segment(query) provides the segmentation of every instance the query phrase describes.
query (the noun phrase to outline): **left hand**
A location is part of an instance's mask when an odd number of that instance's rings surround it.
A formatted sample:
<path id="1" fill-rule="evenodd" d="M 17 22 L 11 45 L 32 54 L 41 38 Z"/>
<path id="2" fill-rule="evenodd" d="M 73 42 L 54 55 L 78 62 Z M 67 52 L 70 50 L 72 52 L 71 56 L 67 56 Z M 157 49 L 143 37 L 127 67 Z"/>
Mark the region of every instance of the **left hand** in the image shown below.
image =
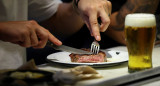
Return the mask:
<path id="1" fill-rule="evenodd" d="M 84 21 L 90 31 L 92 37 L 93 35 L 97 41 L 100 41 L 101 39 L 100 32 L 104 32 L 108 27 L 110 23 L 110 19 L 109 16 L 111 13 L 111 2 L 110 2 L 106 0 L 80 0 L 78 4 L 78 10 Z M 101 21 L 101 23 L 99 26 L 98 19 L 99 17 Z"/>

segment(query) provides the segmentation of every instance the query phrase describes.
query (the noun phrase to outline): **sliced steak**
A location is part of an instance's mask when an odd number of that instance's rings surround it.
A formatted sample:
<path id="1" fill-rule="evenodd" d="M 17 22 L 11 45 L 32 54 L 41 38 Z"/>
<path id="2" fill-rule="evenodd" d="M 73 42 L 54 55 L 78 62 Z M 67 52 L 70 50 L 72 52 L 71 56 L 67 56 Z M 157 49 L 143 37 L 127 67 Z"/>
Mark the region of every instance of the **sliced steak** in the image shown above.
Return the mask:
<path id="1" fill-rule="evenodd" d="M 95 55 L 93 54 L 76 54 L 72 53 L 69 55 L 71 58 L 72 63 L 73 62 L 84 63 L 93 63 L 106 62 L 106 56 L 105 52 L 101 51 L 99 51 L 99 53 Z M 85 49 L 87 51 L 90 49 Z M 84 50 L 84 49 L 83 48 L 83 50 Z"/>

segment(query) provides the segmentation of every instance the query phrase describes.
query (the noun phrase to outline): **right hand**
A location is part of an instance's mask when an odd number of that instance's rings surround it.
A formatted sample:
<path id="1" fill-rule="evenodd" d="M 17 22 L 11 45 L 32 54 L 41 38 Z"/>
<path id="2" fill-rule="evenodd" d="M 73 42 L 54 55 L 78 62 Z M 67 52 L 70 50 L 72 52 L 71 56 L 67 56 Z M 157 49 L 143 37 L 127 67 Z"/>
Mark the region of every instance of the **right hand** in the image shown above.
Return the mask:
<path id="1" fill-rule="evenodd" d="M 4 22 L 0 22 L 0 40 L 13 43 L 18 44 L 21 46 L 26 47 L 41 48 L 45 47 L 46 44 L 48 40 L 55 44 L 55 45 L 59 45 L 58 46 L 62 44 L 62 42 L 55 37 L 46 29 L 39 25 L 36 21 L 32 20 L 30 21 L 12 21 Z"/>
<path id="2" fill-rule="evenodd" d="M 93 35 L 97 41 L 100 41 L 101 39 L 100 32 L 105 32 L 107 29 L 110 23 L 110 17 L 112 5 L 110 1 L 106 0 L 80 0 L 78 4 L 78 10 L 82 18 L 90 31 L 92 37 Z M 98 18 L 100 18 L 101 22 L 99 26 Z"/>

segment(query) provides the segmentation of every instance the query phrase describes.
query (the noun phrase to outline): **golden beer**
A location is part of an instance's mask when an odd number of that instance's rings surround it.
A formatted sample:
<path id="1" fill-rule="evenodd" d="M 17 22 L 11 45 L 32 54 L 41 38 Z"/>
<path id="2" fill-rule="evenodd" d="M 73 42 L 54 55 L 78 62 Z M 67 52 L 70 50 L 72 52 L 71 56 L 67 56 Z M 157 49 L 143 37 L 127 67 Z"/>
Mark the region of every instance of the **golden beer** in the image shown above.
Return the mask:
<path id="1" fill-rule="evenodd" d="M 155 16 L 152 14 L 130 14 L 126 16 L 125 23 L 125 34 L 127 46 L 129 57 L 128 66 L 128 70 L 130 73 L 133 72 L 142 70 L 152 68 L 152 52 L 154 45 L 156 34 L 156 23 Z"/>

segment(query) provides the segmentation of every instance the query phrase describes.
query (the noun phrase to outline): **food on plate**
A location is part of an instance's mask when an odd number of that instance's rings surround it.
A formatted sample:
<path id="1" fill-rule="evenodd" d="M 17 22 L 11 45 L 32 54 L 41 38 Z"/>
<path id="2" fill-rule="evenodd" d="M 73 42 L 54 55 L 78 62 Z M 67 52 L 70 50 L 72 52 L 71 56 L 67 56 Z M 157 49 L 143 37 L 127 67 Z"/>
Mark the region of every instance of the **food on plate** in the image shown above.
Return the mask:
<path id="1" fill-rule="evenodd" d="M 103 77 L 93 68 L 89 66 L 76 66 L 78 67 L 71 68 L 70 71 L 71 73 L 76 75 L 80 80 L 88 79 L 92 79 L 101 78 Z"/>
<path id="2" fill-rule="evenodd" d="M 73 68 L 71 68 L 71 71 L 72 73 L 77 75 L 82 74 L 98 74 L 98 72 L 93 68 L 89 66 L 77 66 Z"/>
<path id="3" fill-rule="evenodd" d="M 107 61 L 106 58 L 107 58 L 105 52 L 101 51 L 100 50 L 98 54 L 78 54 L 72 53 L 69 55 L 71 58 L 72 63 L 73 62 L 84 63 L 93 63 L 106 62 Z M 88 51 L 91 49 L 82 49 Z"/>
<path id="4" fill-rule="evenodd" d="M 44 77 L 44 75 L 40 73 L 30 72 L 31 71 L 23 72 L 17 72 L 19 71 L 11 73 L 10 77 L 17 79 L 24 79 L 28 78 L 33 79 Z"/>

